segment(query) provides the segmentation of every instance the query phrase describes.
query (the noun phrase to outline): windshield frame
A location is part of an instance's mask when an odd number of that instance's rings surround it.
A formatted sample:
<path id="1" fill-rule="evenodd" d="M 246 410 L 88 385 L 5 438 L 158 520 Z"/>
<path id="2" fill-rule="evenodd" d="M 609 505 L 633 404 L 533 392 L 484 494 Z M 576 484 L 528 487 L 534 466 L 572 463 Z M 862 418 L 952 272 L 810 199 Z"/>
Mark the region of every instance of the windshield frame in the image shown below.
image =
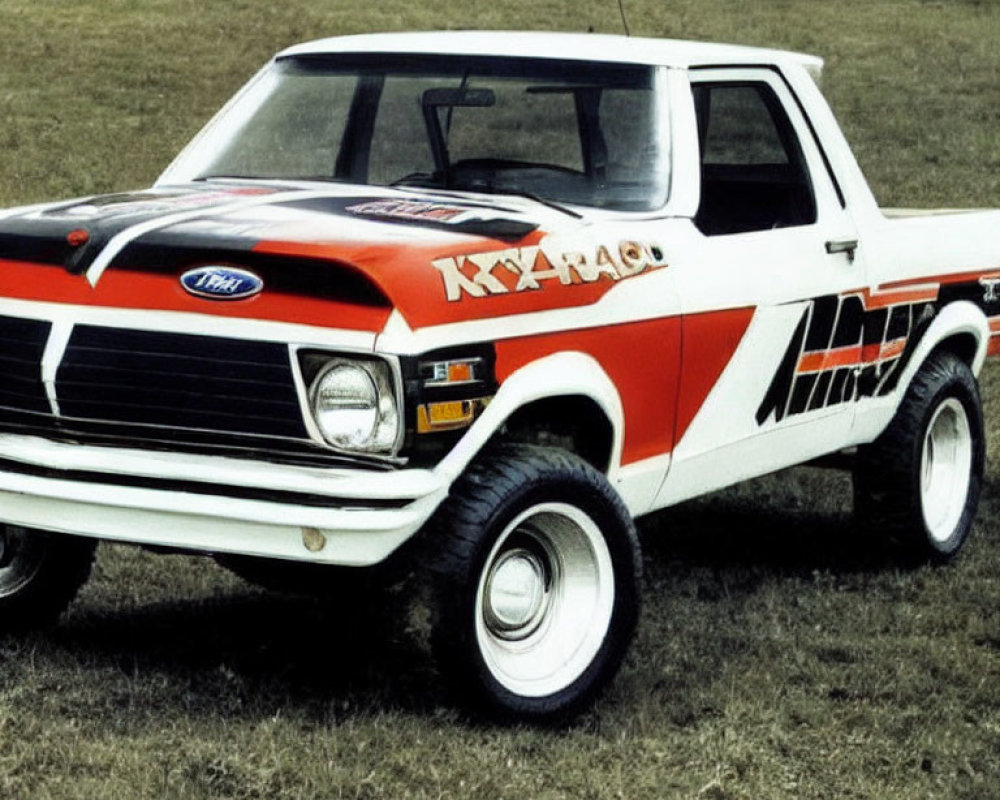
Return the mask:
<path id="1" fill-rule="evenodd" d="M 280 55 L 273 59 L 224 105 L 180 153 L 157 180 L 156 185 L 175 185 L 201 179 L 226 179 L 227 176 L 210 174 L 209 166 L 247 125 L 283 78 L 285 64 L 320 64 L 335 62 L 340 71 L 386 58 L 427 65 L 428 69 L 446 63 L 452 70 L 459 59 L 477 64 L 481 76 L 483 64 L 503 65 L 505 61 L 513 66 L 512 74 L 527 73 L 532 65 L 540 65 L 556 74 L 561 69 L 571 76 L 585 70 L 649 70 L 651 123 L 657 149 L 656 172 L 660 177 L 651 182 L 656 192 L 650 192 L 648 207 L 633 209 L 580 202 L 537 192 L 540 200 L 577 209 L 585 213 L 592 212 L 617 216 L 663 216 L 672 199 L 676 162 L 672 132 L 675 122 L 671 100 L 676 101 L 676 93 L 671 86 L 676 70 L 650 64 L 498 56 L 449 56 L 394 53 L 336 53 Z M 238 182 L 257 182 L 287 186 L 355 186 L 369 192 L 373 190 L 394 191 L 392 186 L 375 182 L 356 182 L 314 177 L 248 176 L 228 176 Z M 486 196 L 511 196 L 519 193 L 479 191 L 465 187 L 403 185 L 408 193 L 425 188 L 428 192 Z M 521 196 L 531 197 L 531 192 L 521 192 Z"/>

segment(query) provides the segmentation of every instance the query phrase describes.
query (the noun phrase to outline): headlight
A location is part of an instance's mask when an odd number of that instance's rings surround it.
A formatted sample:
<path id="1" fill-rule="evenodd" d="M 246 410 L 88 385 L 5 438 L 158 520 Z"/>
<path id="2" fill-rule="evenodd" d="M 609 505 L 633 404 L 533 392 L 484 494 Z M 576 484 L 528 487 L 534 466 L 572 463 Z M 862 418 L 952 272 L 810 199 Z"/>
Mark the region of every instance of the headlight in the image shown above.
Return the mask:
<path id="1" fill-rule="evenodd" d="M 310 405 L 314 420 L 321 434 L 332 445 L 342 449 L 375 453 L 390 453 L 396 443 L 399 427 L 399 417 L 387 363 L 375 361 L 357 361 L 335 358 L 326 362 L 316 375 L 310 388 Z"/>

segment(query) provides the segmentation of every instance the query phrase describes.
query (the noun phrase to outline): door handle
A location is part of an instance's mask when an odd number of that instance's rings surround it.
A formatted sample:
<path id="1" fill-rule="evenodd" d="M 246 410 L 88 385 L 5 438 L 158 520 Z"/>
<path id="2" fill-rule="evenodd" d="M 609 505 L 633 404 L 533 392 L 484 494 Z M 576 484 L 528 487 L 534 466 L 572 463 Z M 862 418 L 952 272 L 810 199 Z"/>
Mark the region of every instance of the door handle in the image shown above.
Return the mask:
<path id="1" fill-rule="evenodd" d="M 843 240 L 830 240 L 825 243 L 825 249 L 826 253 L 831 254 L 845 253 L 849 261 L 853 262 L 855 258 L 855 252 L 858 247 L 858 239 L 845 239 Z"/>

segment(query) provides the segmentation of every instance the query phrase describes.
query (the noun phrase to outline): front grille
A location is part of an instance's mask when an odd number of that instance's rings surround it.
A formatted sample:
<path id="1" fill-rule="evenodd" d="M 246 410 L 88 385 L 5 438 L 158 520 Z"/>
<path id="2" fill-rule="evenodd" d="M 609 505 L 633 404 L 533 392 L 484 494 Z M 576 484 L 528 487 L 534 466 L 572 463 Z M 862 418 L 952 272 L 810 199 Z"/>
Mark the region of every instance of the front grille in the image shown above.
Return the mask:
<path id="1" fill-rule="evenodd" d="M 195 453 L 304 465 L 385 469 L 383 461 L 341 455 L 310 439 L 303 420 L 287 344 L 178 333 L 77 325 L 73 329 L 56 373 L 55 390 L 59 413 L 55 415 L 42 381 L 42 359 L 52 326 L 49 322 L 0 316 L 0 364 L 5 380 L 0 383 L 0 432 L 33 435 L 70 443 Z"/>
<path id="2" fill-rule="evenodd" d="M 41 361 L 51 327 L 49 322 L 0 316 L 0 375 L 0 407 L 20 411 L 49 413 L 50 405 L 42 382 Z"/>
<path id="3" fill-rule="evenodd" d="M 301 439 L 308 438 L 296 393 L 287 346 L 282 344 L 184 334 L 115 329 L 80 324 L 74 329 L 57 373 L 56 386 L 62 416 L 71 418 Z"/>

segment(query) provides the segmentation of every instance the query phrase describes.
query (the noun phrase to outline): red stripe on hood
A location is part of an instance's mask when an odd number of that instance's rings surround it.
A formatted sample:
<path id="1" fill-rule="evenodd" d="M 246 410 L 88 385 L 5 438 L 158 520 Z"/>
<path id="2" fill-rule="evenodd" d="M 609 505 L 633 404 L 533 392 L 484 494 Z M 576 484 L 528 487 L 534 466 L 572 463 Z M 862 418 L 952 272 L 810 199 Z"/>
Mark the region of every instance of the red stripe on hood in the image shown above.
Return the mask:
<path id="1" fill-rule="evenodd" d="M 230 301 L 199 298 L 188 294 L 174 275 L 111 270 L 105 273 L 94 288 L 82 276 L 71 274 L 61 267 L 11 261 L 0 261 L 0 294 L 10 298 L 89 306 L 198 313 L 213 316 L 268 320 L 378 333 L 383 329 L 392 309 L 267 291 L 247 299 Z"/>

